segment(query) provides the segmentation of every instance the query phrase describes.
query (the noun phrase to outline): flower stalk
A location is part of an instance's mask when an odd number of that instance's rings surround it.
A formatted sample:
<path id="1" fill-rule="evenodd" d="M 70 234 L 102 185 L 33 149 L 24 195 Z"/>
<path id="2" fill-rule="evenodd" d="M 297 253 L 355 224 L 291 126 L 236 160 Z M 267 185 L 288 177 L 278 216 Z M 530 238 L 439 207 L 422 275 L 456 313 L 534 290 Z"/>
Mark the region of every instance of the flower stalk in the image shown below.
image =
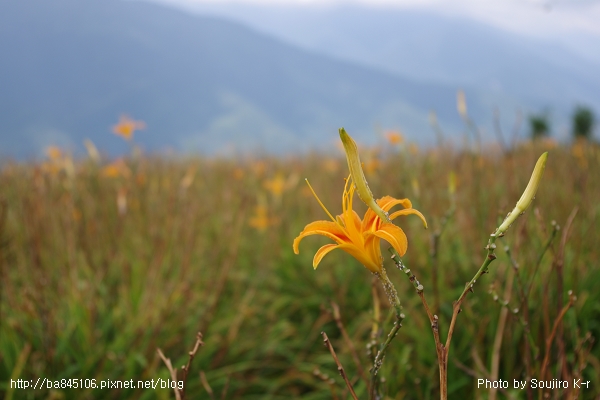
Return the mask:
<path id="1" fill-rule="evenodd" d="M 381 346 L 376 355 L 371 371 L 369 391 L 369 399 L 376 399 L 377 387 L 377 375 L 382 365 L 388 348 L 391 342 L 396 336 L 402 325 L 405 315 L 402 311 L 401 303 L 396 290 L 392 282 L 390 281 L 384 268 L 382 268 L 382 271 L 375 274 L 381 283 L 390 303 L 394 308 L 396 316 L 393 326 L 385 341 Z"/>

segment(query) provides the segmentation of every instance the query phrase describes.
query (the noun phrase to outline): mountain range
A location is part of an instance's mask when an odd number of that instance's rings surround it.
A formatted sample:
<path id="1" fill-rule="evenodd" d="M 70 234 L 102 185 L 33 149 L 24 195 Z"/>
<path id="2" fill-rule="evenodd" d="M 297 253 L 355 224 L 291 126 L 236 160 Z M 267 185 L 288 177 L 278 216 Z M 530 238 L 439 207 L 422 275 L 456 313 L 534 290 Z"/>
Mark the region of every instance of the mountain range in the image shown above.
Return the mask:
<path id="1" fill-rule="evenodd" d="M 136 133 L 135 141 L 150 151 L 166 148 L 210 154 L 235 151 L 300 151 L 331 145 L 341 125 L 363 142 L 373 141 L 374 128 L 399 128 L 415 141 L 432 141 L 433 133 L 427 121 L 428 111 L 435 109 L 442 127 L 452 132 L 461 132 L 462 126 L 454 105 L 458 86 L 465 87 L 470 113 L 474 119 L 488 120 L 493 102 L 513 111 L 516 106 L 538 106 L 536 97 L 544 98 L 544 92 L 529 98 L 518 91 L 528 80 L 515 81 L 515 94 L 509 86 L 499 97 L 480 81 L 439 76 L 430 79 L 393 68 L 384 68 L 379 61 L 385 52 L 373 45 L 373 62 L 369 63 L 289 41 L 284 37 L 257 29 L 247 22 L 219 15 L 196 14 L 149 2 L 112 0 L 3 0 L 0 6 L 0 156 L 35 157 L 47 146 L 55 144 L 81 152 L 83 139 L 89 138 L 102 150 L 112 154 L 127 151 L 127 145 L 110 131 L 122 113 L 146 122 L 147 129 Z M 552 78 L 559 75 L 568 83 L 559 90 L 568 100 L 557 103 L 556 110 L 565 111 L 577 99 L 599 108 L 596 81 L 584 69 L 550 70 L 547 77 L 540 74 L 538 86 L 552 85 Z M 553 105 L 555 100 L 550 88 L 547 104 Z"/>

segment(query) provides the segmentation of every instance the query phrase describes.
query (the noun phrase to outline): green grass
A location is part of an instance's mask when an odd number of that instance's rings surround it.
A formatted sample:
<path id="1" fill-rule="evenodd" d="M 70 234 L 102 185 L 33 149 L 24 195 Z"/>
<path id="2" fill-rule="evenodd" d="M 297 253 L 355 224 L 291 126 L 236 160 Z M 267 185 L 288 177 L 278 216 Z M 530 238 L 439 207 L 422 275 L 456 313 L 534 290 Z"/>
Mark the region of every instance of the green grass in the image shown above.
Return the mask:
<path id="1" fill-rule="evenodd" d="M 331 385 L 313 374 L 315 368 L 335 379 L 334 392 L 340 398 L 350 398 L 319 333 L 326 330 L 350 378 L 358 376 L 350 351 L 331 315 L 330 301 L 340 304 L 342 323 L 355 344 L 364 369 L 371 363 L 366 351 L 372 327 L 372 275 L 345 252 L 332 252 L 314 272 L 311 257 L 328 239 L 315 236 L 302 240 L 299 256 L 292 252 L 292 241 L 307 223 L 328 218 L 302 182 L 307 177 L 326 206 L 335 214 L 341 213 L 341 196 L 347 168 L 341 152 L 338 157 L 316 154 L 294 159 L 234 160 L 194 158 L 179 161 L 151 156 L 126 160 L 130 174 L 110 179 L 92 161 L 76 161 L 74 174 L 53 173 L 39 164 L 4 163 L 0 175 L 0 260 L 1 266 L 0 393 L 7 398 L 80 399 L 174 399 L 170 389 L 96 389 L 10 390 L 11 379 L 66 378 L 129 380 L 168 378 L 169 373 L 155 351 L 159 346 L 178 368 L 186 362 L 197 331 L 204 333 L 204 344 L 193 361 L 187 388 L 188 398 L 209 398 L 198 376 L 202 370 L 218 399 L 224 389 L 226 399 L 332 399 Z M 600 397 L 600 346 L 584 337 L 600 338 L 600 277 L 598 241 L 600 232 L 600 149 L 588 144 L 581 148 L 561 147 L 551 148 L 545 174 L 534 204 L 498 242 L 497 259 L 464 302 L 450 351 L 449 372 L 450 399 L 487 398 L 489 392 L 477 388 L 477 378 L 484 377 L 478 361 L 489 371 L 501 307 L 489 292 L 491 284 L 502 297 L 510 263 L 503 247 L 509 244 L 523 282 L 532 283 L 527 305 L 531 338 L 541 351 L 536 360 L 532 356 L 530 370 L 538 376 L 552 326 L 571 289 L 577 297 L 550 348 L 549 378 L 581 376 L 592 383 L 578 395 L 584 400 Z M 437 273 L 441 333 L 444 341 L 454 301 L 482 263 L 488 236 L 517 201 L 544 146 L 526 144 L 507 156 L 485 148 L 484 157 L 439 148 L 425 153 L 383 152 L 379 169 L 366 176 L 375 196 L 408 197 L 427 218 L 431 229 L 425 231 L 417 217 L 403 217 L 395 221 L 409 236 L 409 248 L 404 260 L 422 282 L 430 304 L 434 303 L 429 241 L 450 206 L 447 183 L 450 170 L 457 175 L 456 211 L 440 239 Z M 437 364 L 429 322 L 411 284 L 388 260 L 385 267 L 396 286 L 407 317 L 381 368 L 388 399 L 434 399 L 437 395 Z M 524 379 L 527 337 L 517 317 L 509 315 L 504 333 L 498 376 L 505 380 Z M 564 227 L 575 207 L 578 212 L 562 245 L 565 229 L 560 230 L 534 275 L 535 265 L 552 231 L 551 220 Z M 287 181 L 280 199 L 265 188 L 264 182 L 280 174 Z M 267 229 L 252 227 L 257 205 L 267 209 Z M 378 291 L 386 324 L 382 337 L 390 330 L 390 310 L 383 291 Z M 118 192 L 126 193 L 127 211 L 120 214 L 117 204 Z M 509 307 L 526 309 L 520 304 L 515 282 Z M 366 385 L 359 379 L 354 386 L 360 398 L 366 398 Z M 188 188 L 180 182 L 191 169 L 197 172 Z M 509 390 L 517 398 L 526 398 L 526 392 Z M 364 204 L 355 201 L 360 216 L 365 212 Z M 568 394 L 552 391 L 556 399 Z"/>

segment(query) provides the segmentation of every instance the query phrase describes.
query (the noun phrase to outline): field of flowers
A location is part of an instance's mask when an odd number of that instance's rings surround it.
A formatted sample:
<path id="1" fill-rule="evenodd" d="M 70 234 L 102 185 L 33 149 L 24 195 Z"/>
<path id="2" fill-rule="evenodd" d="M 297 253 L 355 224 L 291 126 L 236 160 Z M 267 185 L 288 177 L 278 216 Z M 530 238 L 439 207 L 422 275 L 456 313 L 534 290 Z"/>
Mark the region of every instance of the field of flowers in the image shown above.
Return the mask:
<path id="1" fill-rule="evenodd" d="M 176 399 L 173 389 L 81 388 L 22 389 L 11 386 L 11 380 L 64 379 L 129 380 L 169 379 L 170 373 L 157 348 L 181 371 L 200 331 L 203 341 L 190 364 L 184 397 L 191 399 L 345 399 L 352 398 L 322 337 L 325 331 L 359 399 L 367 399 L 369 373 L 375 353 L 392 327 L 394 312 L 373 274 L 341 249 L 325 255 L 316 271 L 312 268 L 315 251 L 332 240 L 317 235 L 304 238 L 296 256 L 291 244 L 308 223 L 329 218 L 305 182 L 306 177 L 326 208 L 335 216 L 342 212 L 342 194 L 349 169 L 342 149 L 294 157 L 218 158 L 152 156 L 133 151 L 130 156 L 116 160 L 105 159 L 87 142 L 89 157 L 74 160 L 60 148 L 49 148 L 46 161 L 23 163 L 3 161 L 0 171 L 0 393 L 7 399 Z M 486 145 L 479 151 L 454 150 L 448 146 L 422 150 L 390 134 L 385 145 L 374 148 L 359 147 L 367 180 L 375 197 L 409 198 L 427 220 L 428 230 L 416 216 L 401 216 L 394 221 L 408 236 L 408 248 L 402 262 L 416 275 L 432 310 L 439 318 L 439 331 L 445 341 L 455 301 L 486 258 L 486 241 L 521 196 L 538 156 L 548 150 L 546 169 L 533 204 L 497 242 L 496 259 L 462 304 L 448 358 L 448 390 L 450 399 L 600 398 L 600 147 L 584 142 L 561 145 L 546 141 L 522 143 L 510 151 Z M 377 377 L 385 399 L 439 399 L 438 366 L 430 322 L 412 283 L 388 258 L 387 243 L 381 242 L 387 274 L 398 290 L 405 318 Z M 513 388 L 513 380 L 589 380 L 588 387 L 547 390 Z M 486 389 L 478 385 L 478 379 L 509 381 L 508 388 Z M 355 195 L 353 206 L 361 219 L 367 208 Z"/>

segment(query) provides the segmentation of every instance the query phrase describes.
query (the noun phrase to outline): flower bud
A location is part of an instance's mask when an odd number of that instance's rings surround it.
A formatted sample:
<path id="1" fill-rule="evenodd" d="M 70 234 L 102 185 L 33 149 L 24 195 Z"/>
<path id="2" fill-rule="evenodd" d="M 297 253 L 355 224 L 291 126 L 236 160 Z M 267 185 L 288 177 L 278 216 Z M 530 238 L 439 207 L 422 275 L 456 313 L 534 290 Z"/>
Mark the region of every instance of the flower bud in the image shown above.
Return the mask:
<path id="1" fill-rule="evenodd" d="M 517 217 L 529 207 L 535 196 L 544 171 L 548 153 L 544 152 L 539 158 L 534 168 L 534 170 L 527 186 L 521 197 L 513 210 L 507 217 L 497 230 L 496 235 L 500 234 L 506 231 L 511 224 L 515 221 Z"/>
<path id="2" fill-rule="evenodd" d="M 360 199 L 380 217 L 383 221 L 392 223 L 388 215 L 376 202 L 371 191 L 370 190 L 363 172 L 359 156 L 357 146 L 353 139 L 348 135 L 343 127 L 339 129 L 339 134 L 343 144 L 347 159 L 351 177 L 355 186 Z"/>

